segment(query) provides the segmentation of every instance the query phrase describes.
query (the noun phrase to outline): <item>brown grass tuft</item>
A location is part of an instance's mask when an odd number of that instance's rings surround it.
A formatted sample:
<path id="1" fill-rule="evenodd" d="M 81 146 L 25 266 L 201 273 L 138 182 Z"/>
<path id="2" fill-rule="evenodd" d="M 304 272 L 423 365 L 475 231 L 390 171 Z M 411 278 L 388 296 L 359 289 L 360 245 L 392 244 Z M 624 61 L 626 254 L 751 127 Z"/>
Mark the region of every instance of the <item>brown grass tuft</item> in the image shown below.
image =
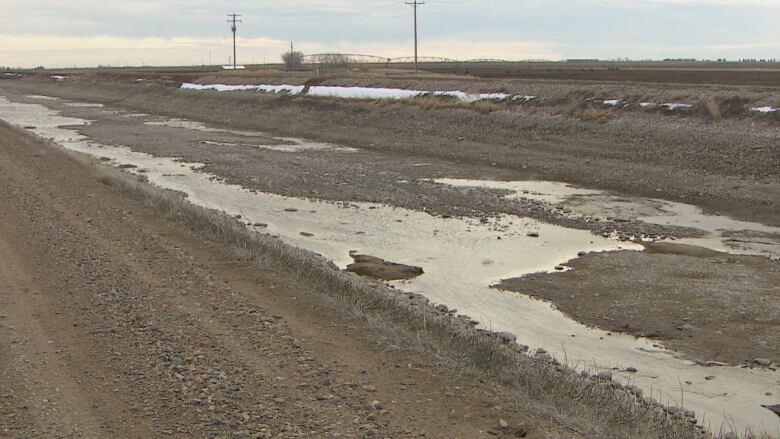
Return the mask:
<path id="1" fill-rule="evenodd" d="M 707 97 L 704 102 L 704 106 L 707 112 L 711 118 L 717 120 L 721 119 L 722 115 L 721 113 L 720 106 L 716 100 L 711 97 Z"/>
<path id="2" fill-rule="evenodd" d="M 609 109 L 603 108 L 588 107 L 583 109 L 578 109 L 574 111 L 573 116 L 583 121 L 588 122 L 595 122 L 604 123 L 608 121 L 611 117 L 612 113 Z"/>

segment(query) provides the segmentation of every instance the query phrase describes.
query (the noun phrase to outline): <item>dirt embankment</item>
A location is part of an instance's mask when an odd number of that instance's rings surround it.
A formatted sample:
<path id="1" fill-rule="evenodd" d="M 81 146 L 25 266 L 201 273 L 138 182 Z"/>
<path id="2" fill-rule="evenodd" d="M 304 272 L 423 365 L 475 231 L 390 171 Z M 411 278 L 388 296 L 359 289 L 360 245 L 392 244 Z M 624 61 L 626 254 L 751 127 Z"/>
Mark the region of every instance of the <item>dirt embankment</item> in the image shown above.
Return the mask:
<path id="1" fill-rule="evenodd" d="M 570 262 L 571 270 L 563 273 L 536 274 L 503 282 L 496 288 L 519 292 L 550 301 L 569 316 L 584 323 L 609 330 L 658 339 L 665 345 L 703 364 L 714 362 L 755 367 L 766 367 L 773 363 L 776 368 L 780 361 L 780 263 L 761 257 L 731 255 L 691 246 L 661 243 L 648 245 L 646 252 L 617 252 L 590 254 Z"/>
<path id="2" fill-rule="evenodd" d="M 152 211 L 111 191 L 95 179 L 88 167 L 4 125 L 0 127 L 0 333 L 0 437 L 255 437 L 455 437 L 510 436 L 525 430 L 527 437 L 578 437 L 575 433 L 526 412 L 502 388 L 443 370 L 432 359 L 378 343 L 376 336 L 326 304 L 318 303 L 302 290 L 306 287 L 272 269 L 250 265 L 160 219 Z M 499 418 L 510 426 L 501 429 Z"/>

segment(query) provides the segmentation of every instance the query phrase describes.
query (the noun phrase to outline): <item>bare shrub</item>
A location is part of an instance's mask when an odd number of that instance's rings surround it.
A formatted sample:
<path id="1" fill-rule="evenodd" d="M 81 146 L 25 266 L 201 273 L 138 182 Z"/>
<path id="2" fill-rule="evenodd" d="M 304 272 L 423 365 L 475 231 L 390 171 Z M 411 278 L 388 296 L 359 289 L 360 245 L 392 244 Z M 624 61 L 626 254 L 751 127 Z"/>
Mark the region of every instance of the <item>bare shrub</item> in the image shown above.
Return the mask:
<path id="1" fill-rule="evenodd" d="M 293 71 L 297 69 L 303 63 L 304 55 L 302 52 L 296 51 L 286 52 L 281 55 L 281 58 L 285 66 L 285 71 Z"/>
<path id="2" fill-rule="evenodd" d="M 319 64 L 324 67 L 347 67 L 355 61 L 348 55 L 344 54 L 323 54 L 314 57 L 314 62 Z"/>
<path id="3" fill-rule="evenodd" d="M 748 111 L 748 107 L 751 102 L 750 99 L 740 96 L 733 96 L 724 98 L 719 101 L 719 105 L 722 117 L 736 117 L 745 115 Z"/>

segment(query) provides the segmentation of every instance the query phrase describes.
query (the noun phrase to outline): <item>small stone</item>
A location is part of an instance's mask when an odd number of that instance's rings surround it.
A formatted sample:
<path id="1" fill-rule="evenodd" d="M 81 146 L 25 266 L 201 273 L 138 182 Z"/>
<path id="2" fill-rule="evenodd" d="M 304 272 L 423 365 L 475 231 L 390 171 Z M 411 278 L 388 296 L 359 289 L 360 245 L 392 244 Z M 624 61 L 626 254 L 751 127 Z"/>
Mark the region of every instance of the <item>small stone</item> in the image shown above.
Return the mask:
<path id="1" fill-rule="evenodd" d="M 637 371 L 638 370 L 634 367 L 629 367 L 625 369 L 626 371 L 627 372 L 632 373 L 636 373 Z"/>
<path id="2" fill-rule="evenodd" d="M 770 359 L 764 358 L 755 358 L 754 360 L 756 364 L 763 367 L 767 367 L 771 366 L 772 362 Z"/>
<path id="3" fill-rule="evenodd" d="M 369 405 L 372 409 L 376 410 L 380 410 L 383 409 L 383 405 L 380 401 L 376 400 L 373 400 Z"/>
<path id="4" fill-rule="evenodd" d="M 530 232 L 526 234 L 528 237 L 537 238 L 540 236 L 538 232 Z"/>
<path id="5" fill-rule="evenodd" d="M 685 323 L 676 327 L 677 330 L 684 331 L 692 331 L 696 329 L 697 328 L 689 323 Z"/>
<path id="6" fill-rule="evenodd" d="M 499 419 L 498 424 L 499 422 L 499 427 L 502 429 L 506 429 L 510 426 L 509 425 L 504 419 Z"/>

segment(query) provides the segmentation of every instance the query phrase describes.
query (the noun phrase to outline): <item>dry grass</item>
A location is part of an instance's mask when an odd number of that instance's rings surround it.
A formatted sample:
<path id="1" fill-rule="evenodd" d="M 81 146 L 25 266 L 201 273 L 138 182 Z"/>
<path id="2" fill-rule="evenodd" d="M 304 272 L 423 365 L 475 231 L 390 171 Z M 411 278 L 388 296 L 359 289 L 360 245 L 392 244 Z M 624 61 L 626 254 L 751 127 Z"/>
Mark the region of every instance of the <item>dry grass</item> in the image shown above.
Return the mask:
<path id="1" fill-rule="evenodd" d="M 710 97 L 704 100 L 704 106 L 708 114 L 712 119 L 717 120 L 721 119 L 722 115 L 721 113 L 720 106 L 714 98 Z"/>
<path id="2" fill-rule="evenodd" d="M 93 161 L 92 166 L 100 182 L 140 202 L 204 239 L 220 244 L 266 267 L 270 265 L 284 271 L 307 287 L 313 297 L 347 310 L 355 320 L 376 332 L 400 348 L 418 350 L 434 356 L 444 363 L 465 373 L 475 373 L 500 382 L 514 392 L 517 400 L 524 410 L 568 428 L 580 436 L 600 438 L 700 438 L 702 434 L 683 419 L 668 415 L 660 405 L 645 403 L 636 389 L 579 375 L 576 371 L 551 359 L 530 357 L 518 351 L 515 344 L 508 344 L 492 334 L 481 332 L 448 315 L 437 312 L 423 299 L 412 300 L 406 295 L 382 285 L 366 281 L 343 272 L 330 262 L 308 251 L 290 246 L 275 238 L 255 232 L 228 215 L 191 204 L 179 194 L 156 188 L 136 178 Z"/>
<path id="3" fill-rule="evenodd" d="M 574 101 L 568 108 L 563 111 L 564 115 L 578 119 L 585 122 L 594 122 L 605 123 L 612 117 L 613 113 L 611 108 L 599 106 L 595 106 L 588 102 Z"/>
<path id="4" fill-rule="evenodd" d="M 508 105 L 506 102 L 494 100 L 483 100 L 472 102 L 465 102 L 461 101 L 456 98 L 448 96 L 442 96 L 425 95 L 403 99 L 400 102 L 404 104 L 416 106 L 428 110 L 451 109 L 470 109 L 485 114 L 508 109 Z"/>

